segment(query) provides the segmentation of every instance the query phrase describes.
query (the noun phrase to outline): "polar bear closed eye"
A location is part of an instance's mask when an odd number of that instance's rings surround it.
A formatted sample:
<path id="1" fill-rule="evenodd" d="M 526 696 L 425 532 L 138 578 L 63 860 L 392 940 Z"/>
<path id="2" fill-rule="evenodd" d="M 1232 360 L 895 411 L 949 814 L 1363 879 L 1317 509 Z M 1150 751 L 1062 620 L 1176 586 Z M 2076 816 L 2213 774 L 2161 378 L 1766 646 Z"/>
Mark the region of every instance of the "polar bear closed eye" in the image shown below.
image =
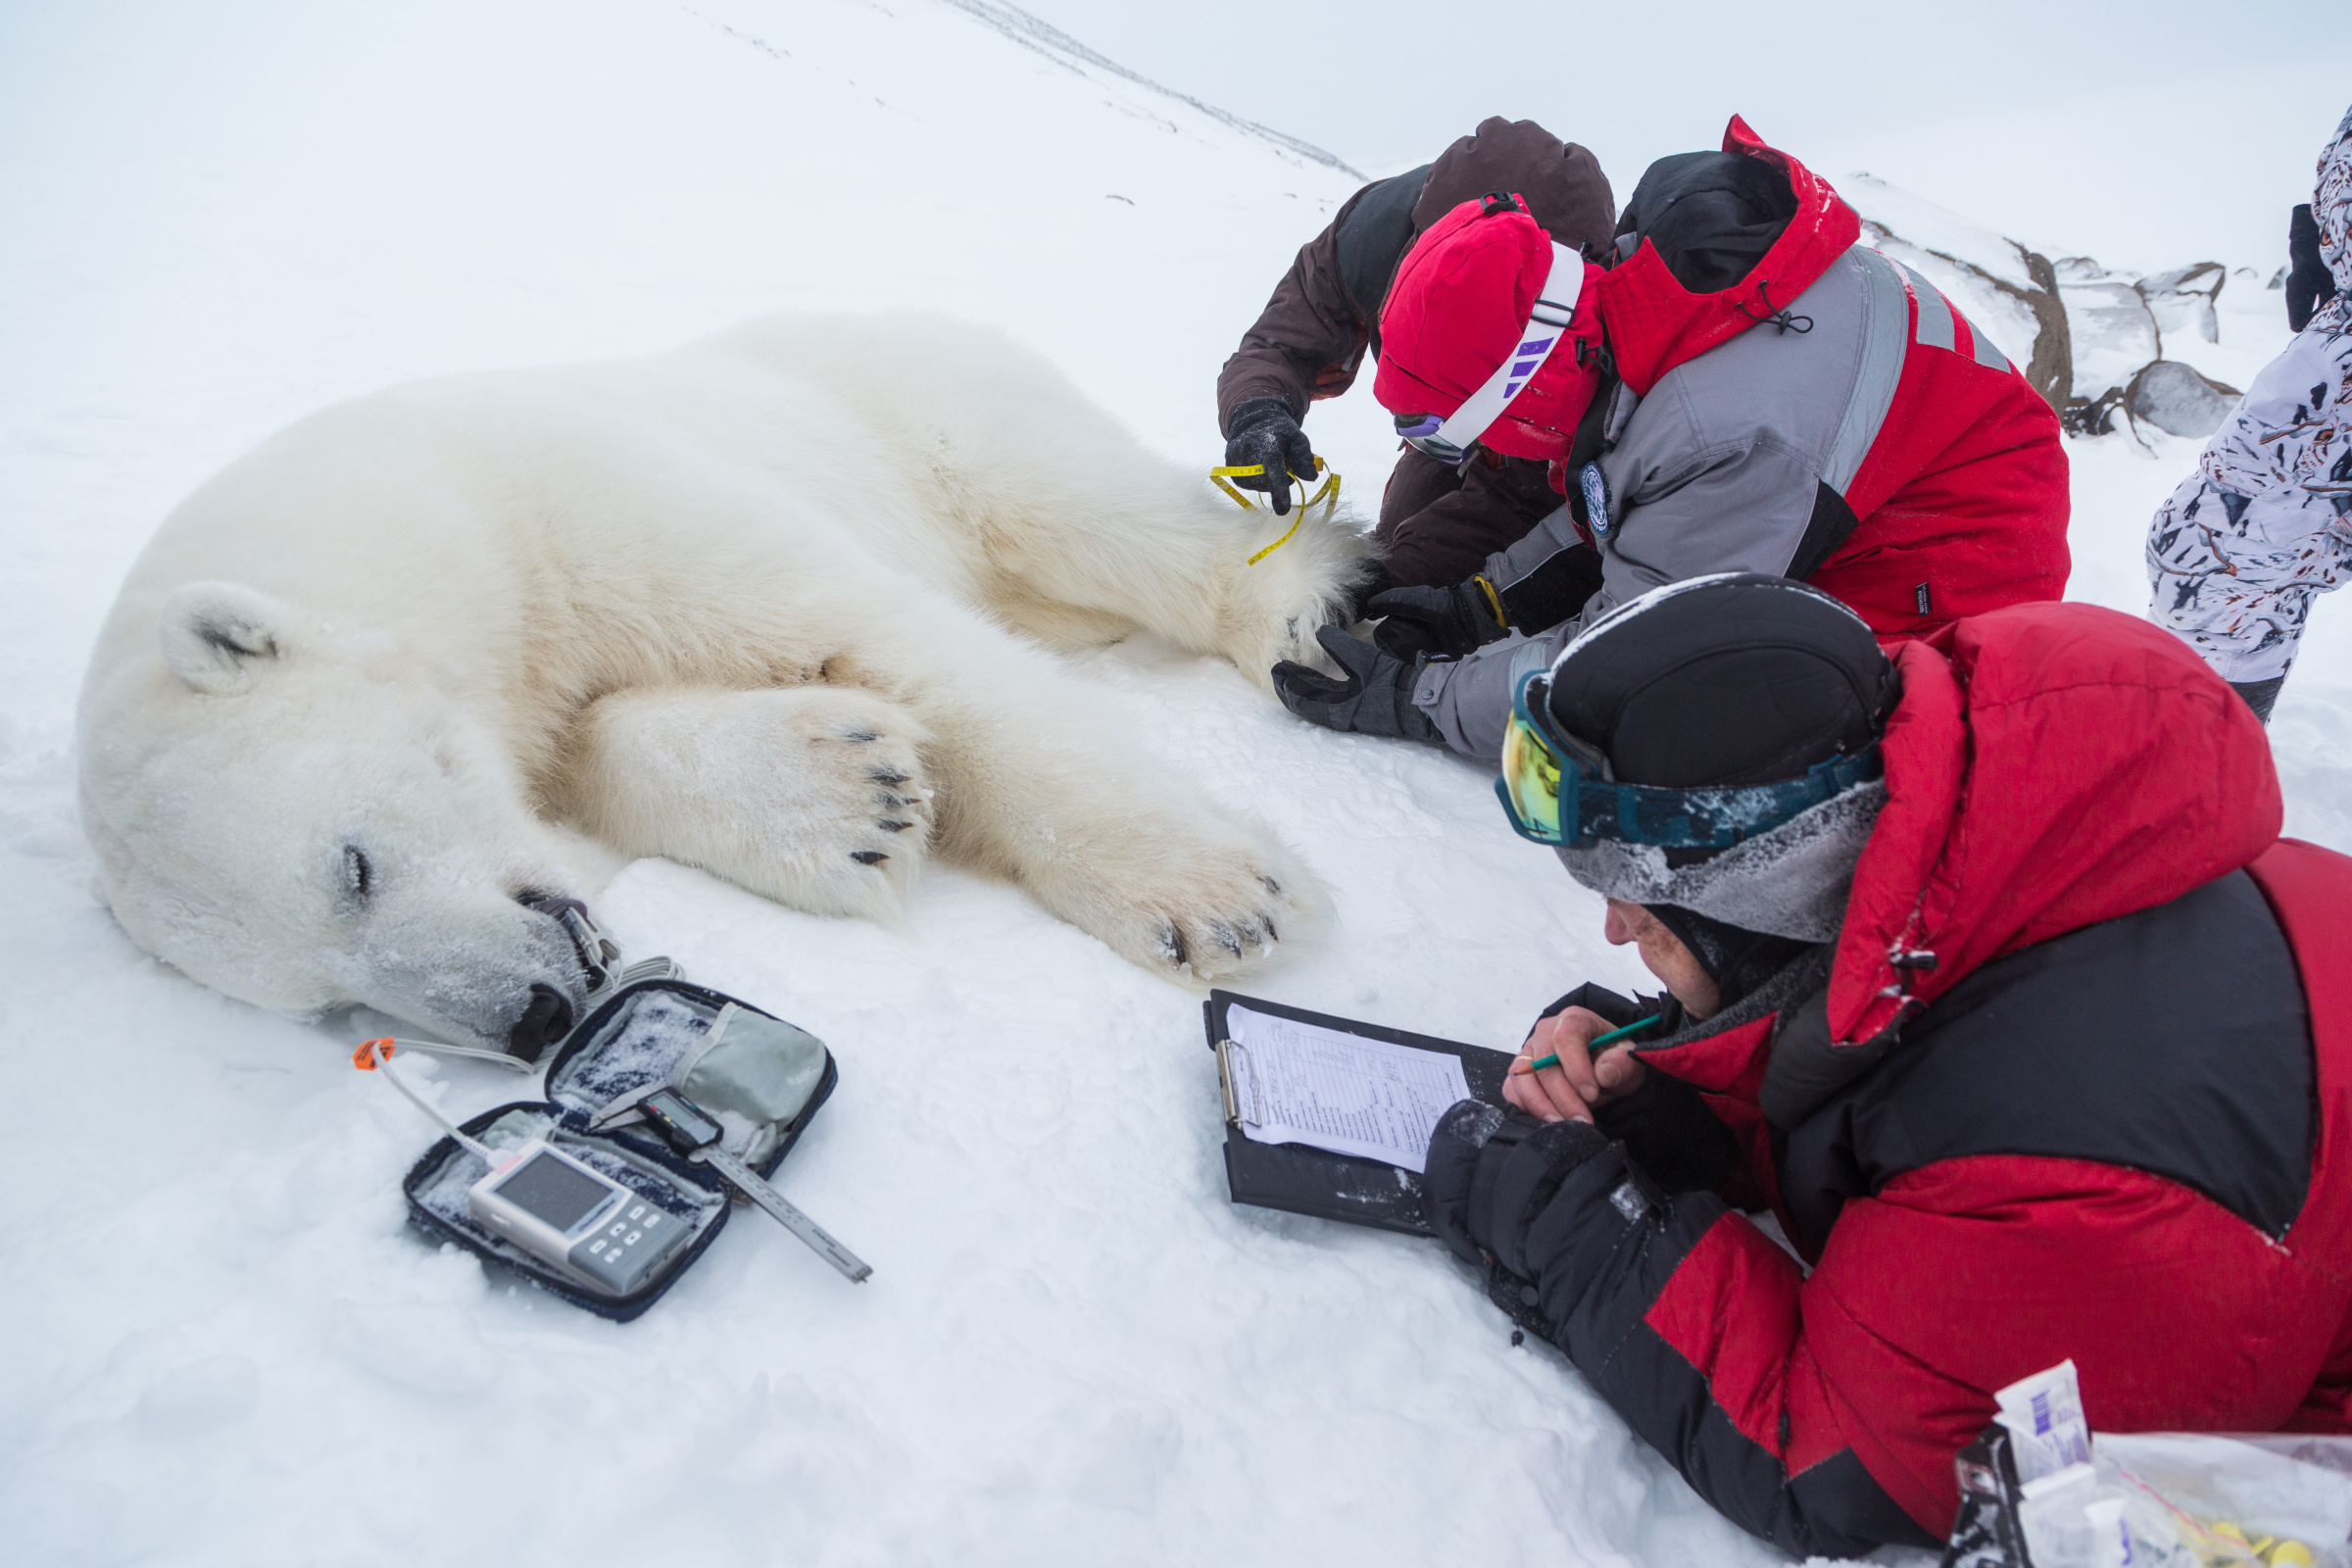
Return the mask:
<path id="1" fill-rule="evenodd" d="M 79 714 L 82 813 L 115 912 L 143 948 L 227 994 L 298 1014 L 362 1002 L 466 1043 L 494 1046 L 567 1022 L 586 981 L 564 929 L 521 900 L 584 894 L 608 853 L 670 856 L 814 913 L 895 917 L 930 853 L 1006 876 L 1133 961 L 1199 983 L 1249 967 L 1319 917 L 1318 885 L 1264 827 L 1225 812 L 1141 751 L 1116 706 L 1046 652 L 1152 629 L 1181 647 L 1227 658 L 1261 686 L 1277 659 L 1306 657 L 1366 570 L 1366 544 L 1344 524 L 1312 520 L 1252 567 L 1289 522 L 1236 512 L 1196 476 L 1152 457 L 1051 368 L 998 335 L 920 316 L 772 319 L 650 361 L 472 376 L 402 388 L 324 412 L 274 437 L 183 502 L 131 571 L 91 662 Z M 1054 462 L 1029 462 L 1036 430 L 1054 431 Z"/>

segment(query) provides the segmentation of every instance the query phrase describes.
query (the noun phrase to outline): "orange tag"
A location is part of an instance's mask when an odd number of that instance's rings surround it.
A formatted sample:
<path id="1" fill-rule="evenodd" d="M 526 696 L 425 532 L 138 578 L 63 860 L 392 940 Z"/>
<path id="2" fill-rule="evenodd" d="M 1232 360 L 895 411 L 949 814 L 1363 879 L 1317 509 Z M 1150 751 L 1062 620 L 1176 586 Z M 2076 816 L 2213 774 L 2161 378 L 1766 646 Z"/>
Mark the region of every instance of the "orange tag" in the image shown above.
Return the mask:
<path id="1" fill-rule="evenodd" d="M 381 1047 L 383 1056 L 388 1058 L 394 1053 L 395 1041 L 388 1037 L 382 1039 L 366 1042 L 356 1049 L 352 1057 L 352 1063 L 357 1070 L 371 1071 L 375 1069 L 378 1061 L 376 1048 Z"/>

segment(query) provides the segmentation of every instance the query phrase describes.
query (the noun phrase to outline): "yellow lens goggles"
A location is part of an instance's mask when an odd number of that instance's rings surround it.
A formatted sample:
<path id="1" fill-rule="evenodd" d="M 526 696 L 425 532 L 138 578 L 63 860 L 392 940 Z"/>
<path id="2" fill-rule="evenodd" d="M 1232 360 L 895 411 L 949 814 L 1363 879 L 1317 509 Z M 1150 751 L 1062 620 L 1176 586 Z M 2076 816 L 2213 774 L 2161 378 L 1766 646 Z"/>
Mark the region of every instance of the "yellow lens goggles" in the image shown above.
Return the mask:
<path id="1" fill-rule="evenodd" d="M 1512 714 L 1505 731 L 1496 793 L 1520 837 L 1547 846 L 1589 848 L 1602 840 L 1669 848 L 1726 848 L 1773 828 L 1859 785 L 1885 776 L 1883 751 L 1875 740 L 1855 753 L 1832 756 L 1796 777 L 1756 785 L 1676 788 L 1613 782 L 1603 755 L 1580 739 L 1559 733 L 1548 720 L 1548 679 L 1540 671 L 1523 676 L 1514 695 Z"/>
<path id="2" fill-rule="evenodd" d="M 1547 686 L 1542 673 L 1531 673 L 1520 682 L 1514 695 L 1513 711 L 1504 733 L 1496 793 L 1520 837 L 1552 846 L 1565 842 L 1562 821 L 1563 757 L 1537 716 L 1533 704 L 1541 704 Z"/>

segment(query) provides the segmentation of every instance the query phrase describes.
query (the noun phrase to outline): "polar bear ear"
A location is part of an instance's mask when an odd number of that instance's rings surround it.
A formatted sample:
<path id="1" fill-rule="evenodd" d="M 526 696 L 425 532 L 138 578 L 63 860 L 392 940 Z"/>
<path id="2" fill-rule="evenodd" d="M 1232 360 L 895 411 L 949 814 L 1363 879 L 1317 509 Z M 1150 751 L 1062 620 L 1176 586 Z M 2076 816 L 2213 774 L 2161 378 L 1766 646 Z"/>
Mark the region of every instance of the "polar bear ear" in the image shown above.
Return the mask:
<path id="1" fill-rule="evenodd" d="M 167 596 L 160 610 L 158 631 L 163 657 L 174 674 L 194 690 L 210 694 L 225 694 L 244 690 L 262 662 L 279 659 L 287 648 L 286 630 L 294 620 L 287 606 L 265 594 L 230 582 L 201 581 L 181 585 Z"/>

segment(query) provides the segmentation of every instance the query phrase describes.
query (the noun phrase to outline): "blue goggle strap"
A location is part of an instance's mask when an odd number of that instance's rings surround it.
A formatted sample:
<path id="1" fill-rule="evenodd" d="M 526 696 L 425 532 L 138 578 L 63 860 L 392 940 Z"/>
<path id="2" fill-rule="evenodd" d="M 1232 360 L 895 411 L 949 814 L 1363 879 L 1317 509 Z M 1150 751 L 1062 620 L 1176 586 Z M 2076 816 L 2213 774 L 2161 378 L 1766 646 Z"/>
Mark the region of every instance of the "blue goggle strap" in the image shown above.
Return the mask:
<path id="1" fill-rule="evenodd" d="M 1858 753 L 1830 759 L 1799 777 L 1762 785 L 1683 790 L 1597 781 L 1578 773 L 1575 797 L 1577 837 L 1564 843 L 1586 849 L 1604 839 L 1669 848 L 1727 848 L 1772 829 L 1860 784 L 1883 776 L 1883 753 L 1875 742 Z"/>
<path id="2" fill-rule="evenodd" d="M 1529 724 L 1557 760 L 1561 774 L 1561 831 L 1557 837 L 1526 829 L 1511 809 L 1506 785 L 1498 779 L 1497 790 L 1516 832 L 1534 842 L 1587 849 L 1603 840 L 1661 847 L 1725 849 L 1776 827 L 1856 786 L 1884 776 L 1884 751 L 1875 741 L 1857 753 L 1831 758 L 1795 778 L 1757 785 L 1683 789 L 1612 782 L 1592 776 L 1578 749 L 1562 745 L 1529 698 L 1529 688 L 1543 677 L 1539 672 L 1523 679 L 1515 696 L 1516 716 Z"/>

